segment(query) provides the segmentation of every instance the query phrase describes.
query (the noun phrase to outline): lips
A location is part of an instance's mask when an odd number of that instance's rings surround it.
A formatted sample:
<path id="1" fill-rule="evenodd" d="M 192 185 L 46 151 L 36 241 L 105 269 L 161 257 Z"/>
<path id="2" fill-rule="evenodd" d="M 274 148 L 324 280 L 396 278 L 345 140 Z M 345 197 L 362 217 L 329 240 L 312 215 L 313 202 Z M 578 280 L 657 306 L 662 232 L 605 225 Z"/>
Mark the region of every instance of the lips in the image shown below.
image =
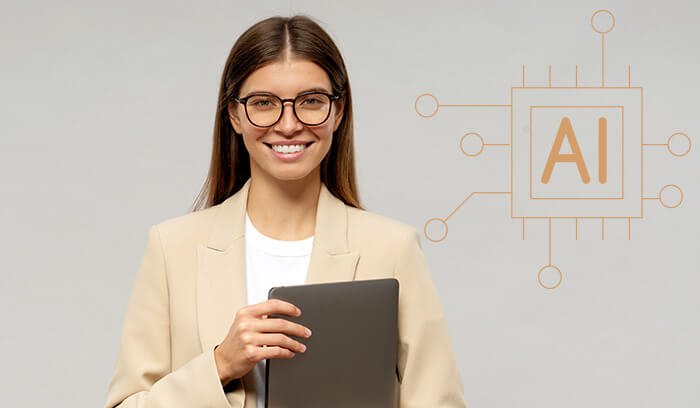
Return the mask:
<path id="1" fill-rule="evenodd" d="M 303 146 L 308 147 L 315 142 L 311 141 L 312 142 L 295 141 L 284 141 L 286 142 L 269 143 L 263 142 L 267 147 L 272 148 L 272 145 L 305 145 Z"/>

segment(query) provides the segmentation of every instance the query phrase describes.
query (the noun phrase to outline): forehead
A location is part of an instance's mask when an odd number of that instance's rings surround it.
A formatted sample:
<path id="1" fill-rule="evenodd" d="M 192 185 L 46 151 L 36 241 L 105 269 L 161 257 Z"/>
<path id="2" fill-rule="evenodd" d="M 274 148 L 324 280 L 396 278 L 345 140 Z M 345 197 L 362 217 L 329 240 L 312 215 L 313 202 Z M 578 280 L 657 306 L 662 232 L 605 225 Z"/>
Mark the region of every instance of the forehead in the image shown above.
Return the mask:
<path id="1" fill-rule="evenodd" d="M 320 88 L 325 89 L 328 93 L 332 92 L 330 80 L 327 74 L 320 66 L 313 62 L 303 59 L 293 58 L 274 62 L 259 68 L 249 75 L 243 83 L 240 92 L 242 96 L 254 92 L 269 92 L 277 95 L 281 97 L 291 97 L 295 96 L 299 93 L 314 88 Z"/>

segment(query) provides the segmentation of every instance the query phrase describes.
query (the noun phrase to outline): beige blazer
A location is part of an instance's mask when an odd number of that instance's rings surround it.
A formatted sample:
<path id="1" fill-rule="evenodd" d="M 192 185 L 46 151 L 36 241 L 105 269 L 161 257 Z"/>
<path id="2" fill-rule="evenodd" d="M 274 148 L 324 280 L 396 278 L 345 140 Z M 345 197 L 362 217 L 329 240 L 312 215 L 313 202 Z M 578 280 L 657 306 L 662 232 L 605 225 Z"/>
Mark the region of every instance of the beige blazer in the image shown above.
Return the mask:
<path id="1" fill-rule="evenodd" d="M 240 190 L 221 204 L 160 223 L 149 228 L 148 241 L 127 307 L 117 359 L 105 407 L 142 408 L 255 407 L 255 390 L 249 375 L 228 385 L 225 389 L 220 384 L 213 355 L 213 348 L 224 339 L 237 311 L 247 304 L 245 276 L 245 215 L 250 179 Z M 465 407 L 462 386 L 441 305 L 416 230 L 407 224 L 345 205 L 322 184 L 318 202 L 313 245 L 306 283 L 315 283 L 396 277 L 399 281 L 399 338 L 396 377 L 397 397 L 396 406 L 425 408 L 440 407 Z"/>

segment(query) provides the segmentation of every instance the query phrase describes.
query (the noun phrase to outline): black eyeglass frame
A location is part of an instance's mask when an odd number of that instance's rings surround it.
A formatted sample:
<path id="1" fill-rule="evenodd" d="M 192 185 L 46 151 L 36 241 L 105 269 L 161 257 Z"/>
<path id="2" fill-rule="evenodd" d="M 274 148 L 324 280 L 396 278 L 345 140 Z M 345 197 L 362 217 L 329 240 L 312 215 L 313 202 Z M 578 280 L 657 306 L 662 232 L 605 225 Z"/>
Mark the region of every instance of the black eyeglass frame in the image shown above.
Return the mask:
<path id="1" fill-rule="evenodd" d="M 336 101 L 342 97 L 342 93 L 336 95 L 318 91 L 308 91 L 297 95 L 295 98 L 289 98 L 283 99 L 276 95 L 269 93 L 257 93 L 251 94 L 243 98 L 233 97 L 233 100 L 243 105 L 248 121 L 254 126 L 261 128 L 268 128 L 273 126 L 278 123 L 284 113 L 285 105 L 286 102 L 292 102 L 292 109 L 296 119 L 303 124 L 309 126 L 318 126 L 326 122 L 330 116 L 331 109 L 330 107 L 325 118 L 321 122 L 313 124 L 307 123 L 300 119 L 296 111 L 296 100 L 301 97 L 316 94 L 324 95 L 329 98 L 330 102 Z M 269 96 L 274 97 L 280 101 L 281 107 L 280 113 L 277 119 L 272 124 L 265 126 L 261 126 L 253 122 L 250 117 L 248 112 L 247 101 L 253 96 Z"/>

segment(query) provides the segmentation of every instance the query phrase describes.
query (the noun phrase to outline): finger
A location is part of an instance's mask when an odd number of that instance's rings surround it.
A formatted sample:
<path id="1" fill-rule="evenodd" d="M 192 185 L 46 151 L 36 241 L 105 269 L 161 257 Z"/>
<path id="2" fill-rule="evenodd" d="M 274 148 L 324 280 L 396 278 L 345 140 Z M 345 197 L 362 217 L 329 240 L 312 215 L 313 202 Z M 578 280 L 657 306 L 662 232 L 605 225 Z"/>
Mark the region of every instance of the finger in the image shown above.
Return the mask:
<path id="1" fill-rule="evenodd" d="M 253 330 L 262 333 L 283 333 L 296 336 L 298 337 L 307 338 L 311 336 L 311 330 L 304 326 L 303 325 L 279 318 L 269 318 L 267 319 L 262 319 L 256 320 L 253 324 Z"/>
<path id="2" fill-rule="evenodd" d="M 260 333 L 255 336 L 254 340 L 254 344 L 262 346 L 277 346 L 285 348 L 293 352 L 298 353 L 302 353 L 306 351 L 306 346 L 303 344 L 283 334 L 279 333 Z"/>
<path id="3" fill-rule="evenodd" d="M 295 353 L 285 348 L 274 346 L 269 346 L 267 347 L 261 347 L 260 355 L 262 355 L 262 359 L 283 358 L 287 359 L 295 357 Z"/>
<path id="4" fill-rule="evenodd" d="M 252 316 L 259 317 L 272 314 L 279 314 L 297 317 L 301 315 L 301 310 L 294 305 L 288 302 L 277 299 L 269 299 L 269 300 L 256 304 L 248 306 L 244 308 L 246 313 Z"/>

